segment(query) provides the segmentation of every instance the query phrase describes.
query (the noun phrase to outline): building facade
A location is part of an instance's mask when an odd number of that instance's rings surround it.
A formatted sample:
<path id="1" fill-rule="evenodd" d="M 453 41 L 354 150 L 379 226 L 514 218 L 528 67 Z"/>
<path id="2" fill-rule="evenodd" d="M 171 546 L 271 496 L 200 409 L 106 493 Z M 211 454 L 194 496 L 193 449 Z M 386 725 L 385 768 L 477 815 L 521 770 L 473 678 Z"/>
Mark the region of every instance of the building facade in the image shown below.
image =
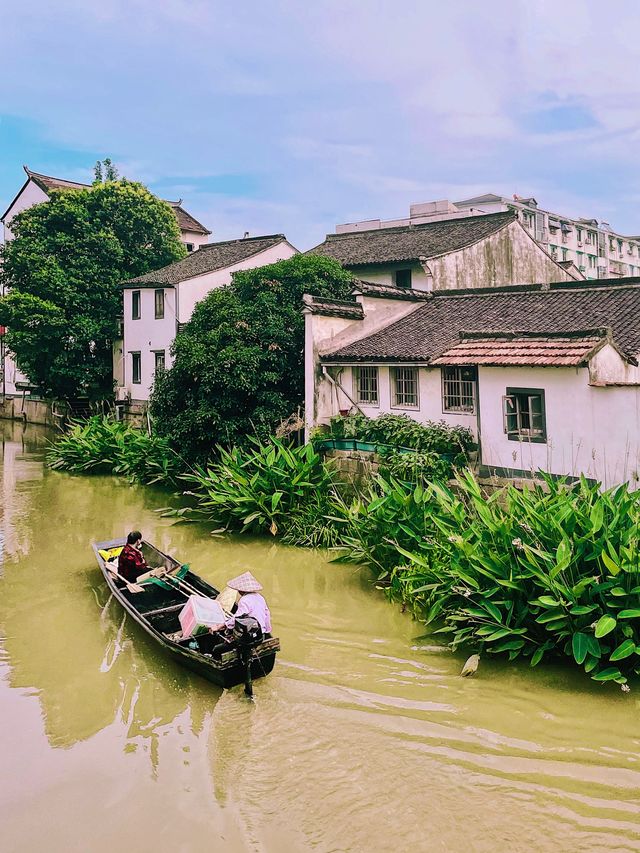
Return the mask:
<path id="1" fill-rule="evenodd" d="M 52 190 L 78 190 L 87 189 L 91 185 L 36 173 L 24 166 L 26 180 L 0 219 L 3 225 L 4 242 L 14 239 L 10 224 L 15 216 L 31 206 L 48 201 Z M 206 244 L 211 232 L 182 207 L 182 200 L 168 202 L 174 212 L 181 234 L 181 239 L 189 253 Z M 28 379 L 19 371 L 11 354 L 4 346 L 4 329 L 0 333 L 0 393 L 9 396 L 19 393 L 29 385 Z"/>
<path id="2" fill-rule="evenodd" d="M 369 284 L 358 287 L 354 302 L 337 303 L 306 296 L 305 384 L 307 428 L 322 425 L 341 411 L 359 412 L 372 417 L 385 412 L 404 414 L 421 422 L 433 420 L 470 427 L 479 444 L 479 463 L 483 471 L 508 476 L 530 476 L 541 470 L 560 476 L 576 477 L 583 474 L 608 486 L 627 481 L 637 488 L 640 481 L 640 330 L 635 320 L 640 304 L 640 278 L 485 289 L 478 292 L 388 293 Z"/>
<path id="3" fill-rule="evenodd" d="M 324 242 L 310 252 L 335 258 L 358 278 L 375 284 L 400 288 L 404 290 L 426 291 L 499 286 L 511 283 L 524 284 L 568 280 L 582 277 L 579 272 L 563 266 L 540 246 L 522 224 L 513 210 L 488 215 L 456 216 L 387 227 L 342 230 L 327 236 Z"/>
<path id="4" fill-rule="evenodd" d="M 185 258 L 161 269 L 123 283 L 123 338 L 114 343 L 114 376 L 116 383 L 116 399 L 131 405 L 135 411 L 144 407 L 149 399 L 156 371 L 170 368 L 172 359 L 171 348 L 179 325 L 188 321 L 197 303 L 214 289 L 230 283 L 234 272 L 259 267 L 289 258 L 298 252 L 282 234 L 276 234 L 207 244 Z"/>
<path id="5" fill-rule="evenodd" d="M 640 275 L 640 236 L 627 236 L 614 231 L 607 222 L 591 218 L 575 218 L 540 208 L 536 199 L 517 196 L 507 197 L 489 193 L 454 202 L 443 200 L 411 205 L 408 217 L 385 221 L 376 219 L 338 225 L 335 233 L 343 234 L 421 225 L 455 219 L 513 211 L 532 238 L 556 261 L 567 268 L 575 267 L 582 277 L 594 279 Z"/>

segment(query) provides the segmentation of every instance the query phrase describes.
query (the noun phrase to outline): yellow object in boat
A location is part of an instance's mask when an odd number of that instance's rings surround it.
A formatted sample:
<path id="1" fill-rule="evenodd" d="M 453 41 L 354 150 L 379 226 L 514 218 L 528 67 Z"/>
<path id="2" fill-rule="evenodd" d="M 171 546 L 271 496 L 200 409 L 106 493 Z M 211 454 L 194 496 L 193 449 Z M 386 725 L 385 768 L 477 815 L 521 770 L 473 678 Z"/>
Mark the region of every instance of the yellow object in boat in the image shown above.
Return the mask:
<path id="1" fill-rule="evenodd" d="M 123 549 L 121 545 L 107 550 L 105 549 L 99 549 L 98 553 L 105 561 L 109 561 L 119 556 Z"/>

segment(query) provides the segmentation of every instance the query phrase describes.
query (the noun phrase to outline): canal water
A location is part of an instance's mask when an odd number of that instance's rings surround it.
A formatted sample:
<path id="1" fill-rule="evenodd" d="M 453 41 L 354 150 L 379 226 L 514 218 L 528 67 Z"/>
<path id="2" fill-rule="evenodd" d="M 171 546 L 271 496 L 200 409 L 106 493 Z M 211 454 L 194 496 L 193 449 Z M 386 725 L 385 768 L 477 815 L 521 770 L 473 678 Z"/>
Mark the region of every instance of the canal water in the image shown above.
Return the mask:
<path id="1" fill-rule="evenodd" d="M 2 851 L 185 853 L 216 850 L 239 851 L 640 851 L 640 687 L 625 696 L 616 688 L 597 686 L 566 667 L 530 668 L 484 660 L 475 679 L 459 677 L 463 657 L 452 655 L 377 591 L 366 571 L 329 563 L 322 554 L 288 548 L 266 539 L 212 538 L 203 527 L 174 525 L 156 513 L 168 500 L 161 492 L 106 477 L 76 477 L 45 470 L 46 432 L 0 421 L 2 441 L 0 529 L 0 843 Z M 226 693 L 171 663 L 110 601 L 90 549 L 91 540 L 119 536 L 134 527 L 217 585 L 248 568 L 263 582 L 283 648 L 272 676 L 255 684 L 256 703 L 247 702 L 240 687 Z"/>

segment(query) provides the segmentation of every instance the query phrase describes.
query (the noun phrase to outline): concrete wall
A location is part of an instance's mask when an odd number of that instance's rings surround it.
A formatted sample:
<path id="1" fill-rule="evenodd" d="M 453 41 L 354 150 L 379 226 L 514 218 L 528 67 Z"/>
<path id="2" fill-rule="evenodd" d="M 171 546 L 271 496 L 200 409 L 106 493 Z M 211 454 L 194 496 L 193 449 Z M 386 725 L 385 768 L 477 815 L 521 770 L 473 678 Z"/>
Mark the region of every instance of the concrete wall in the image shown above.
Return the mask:
<path id="1" fill-rule="evenodd" d="M 22 396 L 12 397 L 6 397 L 3 401 L 0 397 L 0 419 L 19 420 L 27 423 L 44 425 L 49 426 L 56 426 L 60 420 L 54 417 L 51 403 L 43 400 L 33 400 L 27 394 L 23 400 Z"/>
<path id="2" fill-rule="evenodd" d="M 573 280 L 571 276 L 561 267 L 536 243 L 519 222 L 515 221 L 492 236 L 460 251 L 429 260 L 429 265 L 433 273 L 434 289 L 442 290 L 499 286 L 511 284 L 526 284 Z"/>

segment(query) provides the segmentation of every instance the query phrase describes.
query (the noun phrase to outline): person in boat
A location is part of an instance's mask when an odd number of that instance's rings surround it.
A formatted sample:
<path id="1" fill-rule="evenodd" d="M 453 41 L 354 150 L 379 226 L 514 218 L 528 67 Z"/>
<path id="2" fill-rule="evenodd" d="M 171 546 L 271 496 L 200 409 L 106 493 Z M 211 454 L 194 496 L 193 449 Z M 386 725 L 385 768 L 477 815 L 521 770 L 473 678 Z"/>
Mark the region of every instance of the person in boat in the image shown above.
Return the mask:
<path id="1" fill-rule="evenodd" d="M 263 588 L 251 572 L 246 572 L 228 581 L 227 586 L 241 594 L 232 617 L 227 623 L 227 627 L 232 627 L 237 616 L 247 615 L 257 620 L 265 636 L 270 636 L 272 628 L 270 612 L 266 600 L 260 592 Z"/>
<path id="2" fill-rule="evenodd" d="M 139 575 L 143 574 L 150 570 L 141 552 L 142 540 L 142 535 L 140 531 L 131 531 L 127 537 L 127 541 L 118 558 L 118 573 L 130 583 L 135 583 Z"/>

